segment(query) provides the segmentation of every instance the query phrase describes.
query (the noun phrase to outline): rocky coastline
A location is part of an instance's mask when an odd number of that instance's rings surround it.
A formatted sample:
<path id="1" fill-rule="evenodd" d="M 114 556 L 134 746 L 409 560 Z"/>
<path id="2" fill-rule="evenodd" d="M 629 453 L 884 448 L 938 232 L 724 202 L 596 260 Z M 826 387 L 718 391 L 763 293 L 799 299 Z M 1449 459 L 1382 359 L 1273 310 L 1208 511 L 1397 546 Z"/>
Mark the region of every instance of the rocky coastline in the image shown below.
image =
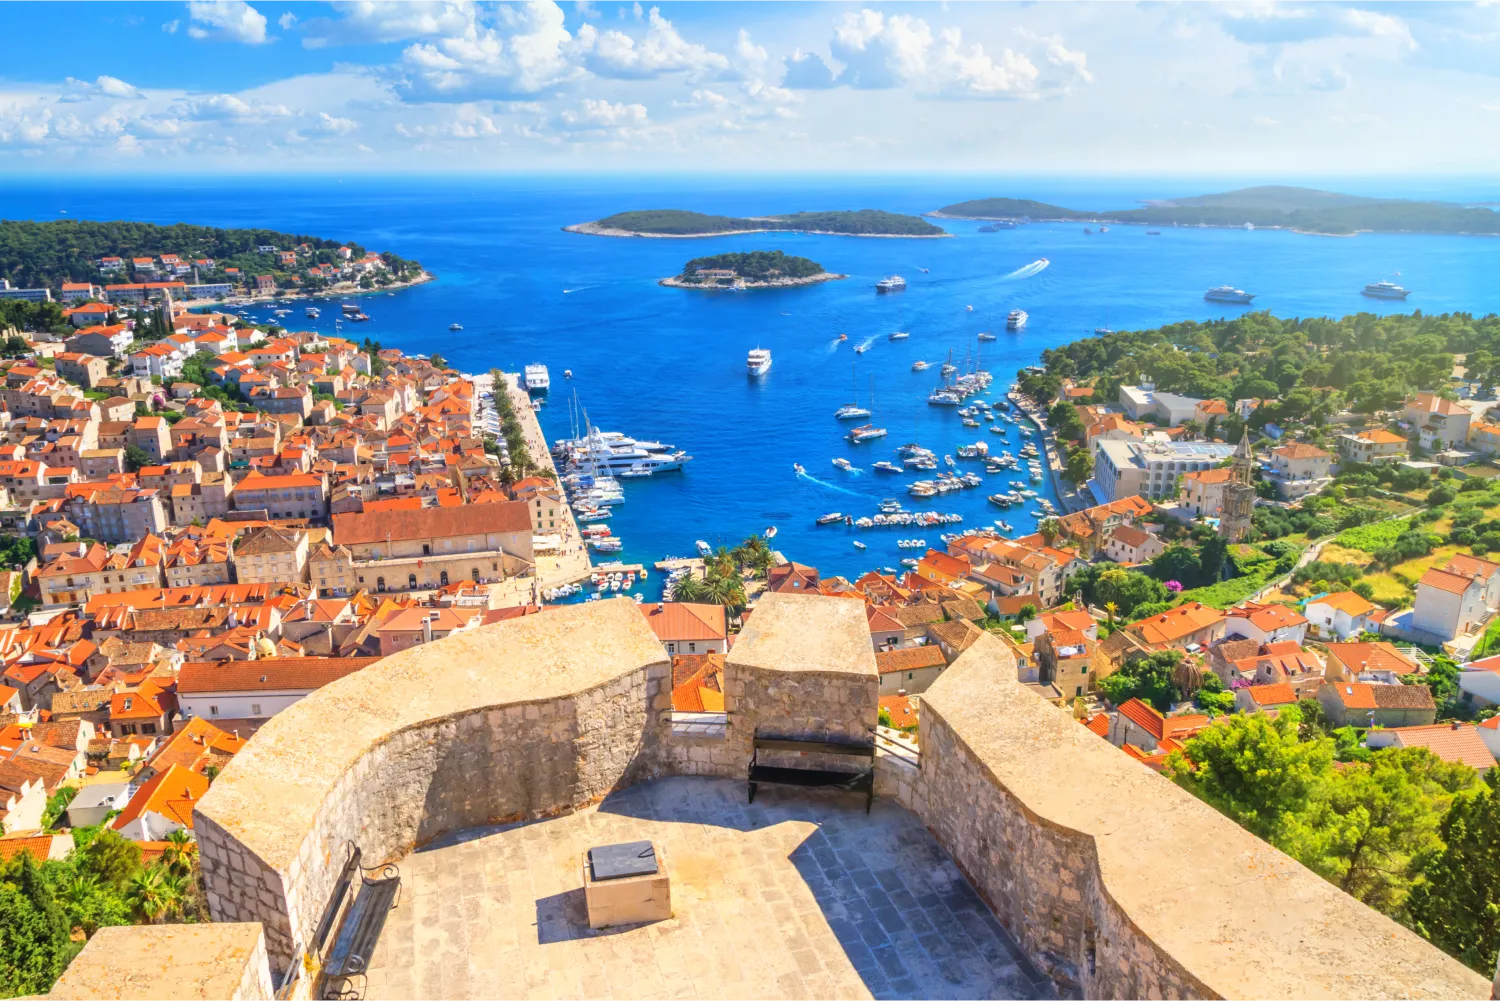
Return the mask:
<path id="1" fill-rule="evenodd" d="M 847 279 L 848 274 L 822 272 L 815 275 L 799 278 L 783 278 L 755 281 L 741 279 L 730 285 L 686 281 L 681 275 L 660 279 L 657 284 L 667 287 L 709 291 L 717 290 L 728 291 L 768 288 L 787 288 L 815 284 L 827 281 Z"/>

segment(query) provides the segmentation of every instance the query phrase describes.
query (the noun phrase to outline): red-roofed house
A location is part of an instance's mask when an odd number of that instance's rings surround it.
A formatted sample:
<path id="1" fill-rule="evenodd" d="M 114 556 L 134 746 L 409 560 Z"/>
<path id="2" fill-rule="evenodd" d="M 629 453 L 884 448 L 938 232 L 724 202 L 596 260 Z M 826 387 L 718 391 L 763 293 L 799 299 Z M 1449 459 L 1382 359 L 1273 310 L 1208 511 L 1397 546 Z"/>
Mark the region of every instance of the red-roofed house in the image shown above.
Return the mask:
<path id="1" fill-rule="evenodd" d="M 1111 720 L 1108 738 L 1117 748 L 1132 745 L 1146 751 L 1155 751 L 1164 739 L 1183 741 L 1210 725 L 1210 718 L 1202 713 L 1166 717 L 1141 699 L 1133 698 L 1119 706 Z"/>
<path id="2" fill-rule="evenodd" d="M 1460 666 L 1459 687 L 1465 702 L 1481 708 L 1500 704 L 1500 654 L 1470 662 Z"/>
<path id="3" fill-rule="evenodd" d="M 1218 610 L 1197 602 L 1189 602 L 1124 627 L 1153 649 L 1177 648 L 1186 650 L 1206 646 L 1225 635 L 1225 616 Z"/>
<path id="4" fill-rule="evenodd" d="M 193 828 L 193 811 L 210 785 L 208 777 L 178 765 L 172 765 L 142 785 L 111 824 L 112 828 L 127 839 L 135 841 L 161 841 L 174 831 Z"/>
<path id="5" fill-rule="evenodd" d="M 1250 638 L 1259 643 L 1270 643 L 1288 641 L 1300 644 L 1305 636 L 1308 619 L 1286 605 L 1249 602 L 1227 611 L 1226 636 Z"/>
<path id="6" fill-rule="evenodd" d="M 1238 689 L 1235 693 L 1236 708 L 1242 713 L 1255 713 L 1279 709 L 1299 702 L 1298 691 L 1289 683 L 1254 685 L 1248 688 Z"/>
<path id="7" fill-rule="evenodd" d="M 1353 462 L 1366 463 L 1393 462 L 1405 459 L 1408 453 L 1407 439 L 1380 427 L 1351 434 L 1343 434 L 1338 436 L 1338 447 L 1342 455 Z"/>
<path id="8" fill-rule="evenodd" d="M 1117 563 L 1130 564 L 1138 564 L 1148 562 L 1166 549 L 1165 544 L 1154 534 L 1132 525 L 1120 525 L 1111 531 L 1104 549 L 1104 555 Z"/>
<path id="9" fill-rule="evenodd" d="M 947 666 L 943 651 L 935 644 L 877 652 L 875 656 L 879 679 L 879 694 L 919 694 L 926 691 Z"/>
<path id="10" fill-rule="evenodd" d="M 1347 640 L 1366 631 L 1374 631 L 1370 615 L 1377 607 L 1353 591 L 1340 591 L 1310 600 L 1304 608 L 1304 613 L 1316 636 L 1323 639 L 1336 639 Z"/>
<path id="11" fill-rule="evenodd" d="M 726 653 L 728 648 L 726 610 L 722 605 L 679 602 L 665 602 L 658 604 L 643 604 L 639 606 L 651 626 L 669 654 L 685 654 Z"/>
<path id="12" fill-rule="evenodd" d="M 1432 568 L 1418 580 L 1411 622 L 1413 629 L 1447 643 L 1480 627 L 1491 611 L 1486 601 L 1487 579 L 1477 574 L 1468 574 L 1446 569 Z"/>
<path id="13" fill-rule="evenodd" d="M 1407 748 L 1424 747 L 1446 762 L 1468 764 L 1483 774 L 1496 764 L 1496 757 L 1475 724 L 1452 721 L 1423 726 L 1411 726 L 1385 730 L 1373 730 L 1367 735 L 1366 745 L 1373 749 L 1389 747 Z"/>

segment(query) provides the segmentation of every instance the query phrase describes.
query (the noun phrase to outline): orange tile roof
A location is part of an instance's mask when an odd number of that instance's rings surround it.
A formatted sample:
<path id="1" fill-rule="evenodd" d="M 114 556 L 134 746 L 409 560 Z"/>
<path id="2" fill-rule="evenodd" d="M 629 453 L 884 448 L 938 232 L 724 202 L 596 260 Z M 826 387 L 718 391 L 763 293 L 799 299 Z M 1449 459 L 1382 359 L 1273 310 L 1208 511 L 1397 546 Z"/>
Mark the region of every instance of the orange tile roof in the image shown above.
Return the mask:
<path id="1" fill-rule="evenodd" d="M 1272 453 L 1283 458 L 1294 460 L 1316 458 L 1328 458 L 1331 454 L 1322 449 L 1307 443 L 1295 442 L 1290 444 L 1271 449 Z"/>
<path id="2" fill-rule="evenodd" d="M 1463 763 L 1480 770 L 1488 769 L 1496 764 L 1495 758 L 1473 724 L 1450 722 L 1430 725 L 1403 727 L 1397 731 L 1397 738 L 1403 747 L 1424 747 L 1445 761 L 1453 763 Z"/>
<path id="3" fill-rule="evenodd" d="M 119 831 L 146 812 L 155 813 L 190 830 L 193 826 L 193 810 L 209 788 L 209 778 L 183 767 L 172 765 L 149 780 L 139 788 L 110 826 Z"/>
<path id="4" fill-rule="evenodd" d="M 1276 684 L 1255 685 L 1246 690 L 1251 698 L 1257 705 L 1283 705 L 1298 702 L 1298 696 L 1292 685 L 1285 683 Z"/>
<path id="5" fill-rule="evenodd" d="M 1293 627 L 1307 623 L 1307 619 L 1287 606 L 1278 604 L 1259 604 L 1251 602 L 1228 610 L 1228 616 L 1234 618 L 1243 618 L 1266 633 L 1281 628 Z"/>
<path id="6" fill-rule="evenodd" d="M 1079 722 L 1092 732 L 1101 737 L 1107 738 L 1109 731 L 1109 718 L 1107 714 L 1103 713 L 1099 713 Z"/>
<path id="7" fill-rule="evenodd" d="M 1156 644 L 1171 644 L 1222 621 L 1225 616 L 1218 610 L 1197 602 L 1189 602 L 1143 620 L 1129 624 L 1127 628 L 1135 632 L 1146 642 Z"/>
<path id="8" fill-rule="evenodd" d="M 1450 593 L 1462 595 L 1473 584 L 1474 578 L 1434 568 L 1429 570 L 1418 580 L 1418 586 L 1430 586 Z"/>
<path id="9" fill-rule="evenodd" d="M 889 716 L 894 727 L 902 728 L 914 725 L 918 722 L 916 706 L 910 696 L 897 695 L 893 696 L 883 696 L 878 699 L 878 707 L 886 711 Z"/>
<path id="10" fill-rule="evenodd" d="M 877 669 L 880 674 L 886 674 L 945 666 L 946 662 L 941 649 L 935 645 L 925 645 L 875 653 Z"/>
<path id="11" fill-rule="evenodd" d="M 702 641 L 724 640 L 727 636 L 726 610 L 721 605 L 680 602 L 665 602 L 657 604 L 647 603 L 639 606 L 653 630 L 663 642 Z"/>
<path id="12" fill-rule="evenodd" d="M 1467 554 L 1455 554 L 1442 569 L 1447 572 L 1488 581 L 1495 571 L 1500 569 L 1500 564 Z"/>
<path id="13" fill-rule="evenodd" d="M 1325 595 L 1309 602 L 1309 606 L 1315 604 L 1326 605 L 1338 611 L 1342 611 L 1352 617 L 1358 617 L 1366 614 L 1375 608 L 1373 604 L 1354 592 L 1350 591 L 1343 591 Z"/>
<path id="14" fill-rule="evenodd" d="M 1384 429 L 1370 429 L 1358 433 L 1356 437 L 1375 444 L 1405 444 L 1407 439 L 1399 435 Z"/>
<path id="15" fill-rule="evenodd" d="M 1409 674 L 1418 670 L 1418 666 L 1400 653 L 1388 642 L 1378 641 L 1363 643 L 1331 643 L 1326 645 L 1327 654 L 1336 659 L 1348 669 L 1357 672 L 1364 670 L 1389 670 L 1399 674 Z"/>
<path id="16" fill-rule="evenodd" d="M 182 664 L 178 679 L 178 691 L 183 694 L 246 691 L 314 690 L 355 672 L 377 661 L 376 657 L 331 658 L 327 657 L 275 657 L 251 661 L 189 662 Z"/>

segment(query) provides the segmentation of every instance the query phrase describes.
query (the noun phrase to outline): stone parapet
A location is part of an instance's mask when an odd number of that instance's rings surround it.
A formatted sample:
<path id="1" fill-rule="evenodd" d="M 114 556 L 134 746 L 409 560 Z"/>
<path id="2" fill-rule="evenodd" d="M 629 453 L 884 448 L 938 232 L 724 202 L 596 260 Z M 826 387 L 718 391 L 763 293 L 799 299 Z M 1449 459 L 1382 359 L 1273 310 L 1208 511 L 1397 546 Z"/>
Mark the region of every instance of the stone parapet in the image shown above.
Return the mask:
<path id="1" fill-rule="evenodd" d="M 633 603 L 623 599 L 567 608 L 463 633 L 397 654 L 320 690 L 274 717 L 215 783 L 194 814 L 210 908 L 216 921 L 262 921 L 273 967 L 281 970 L 310 939 L 352 842 L 361 847 L 366 864 L 397 859 L 441 833 L 483 824 L 539 817 L 586 805 L 656 769 L 658 728 L 649 724 L 664 692 L 670 700 L 670 666 L 658 641 Z"/>
<path id="2" fill-rule="evenodd" d="M 101 927 L 58 979 L 47 997 L 54 999 L 162 999 L 166 1001 L 191 1001 L 226 998 L 235 1001 L 269 1001 L 273 996 L 264 937 L 258 924 L 215 924 Z"/>
<path id="3" fill-rule="evenodd" d="M 985 635 L 924 692 L 921 715 L 921 791 L 909 800 L 1036 964 L 1060 983 L 1089 997 L 1406 998 L 1485 997 L 1490 987 L 1483 979 L 1411 932 L 1352 898 L 1161 776 L 1131 759 L 1017 683 L 1015 659 L 998 639 Z"/>

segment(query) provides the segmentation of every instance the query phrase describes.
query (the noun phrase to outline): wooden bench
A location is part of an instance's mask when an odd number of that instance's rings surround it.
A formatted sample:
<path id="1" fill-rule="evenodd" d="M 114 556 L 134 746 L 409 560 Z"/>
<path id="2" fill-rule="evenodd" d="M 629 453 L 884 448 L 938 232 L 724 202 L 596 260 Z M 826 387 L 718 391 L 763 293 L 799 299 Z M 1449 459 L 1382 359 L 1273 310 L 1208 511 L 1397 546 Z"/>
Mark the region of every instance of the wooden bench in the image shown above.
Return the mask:
<path id="1" fill-rule="evenodd" d="M 363 868 L 361 849 L 351 844 L 350 853 L 319 923 L 314 940 L 314 951 L 321 956 L 331 934 L 333 944 L 321 961 L 322 997 L 326 999 L 349 999 L 361 996 L 361 991 L 352 987 L 353 978 L 364 978 L 388 914 L 398 903 L 400 880 L 399 870 L 393 863 Z"/>
<path id="2" fill-rule="evenodd" d="M 780 737 L 763 737 L 758 734 L 754 737 L 753 751 L 748 774 L 748 802 L 753 803 L 758 785 L 762 783 L 811 787 L 831 786 L 853 791 L 864 791 L 866 795 L 866 811 L 870 812 L 873 799 L 875 746 L 873 741 L 866 743 Z M 771 765 L 761 763 L 761 751 L 784 753 L 810 753 L 865 758 L 869 760 L 869 766 L 857 771 Z"/>

